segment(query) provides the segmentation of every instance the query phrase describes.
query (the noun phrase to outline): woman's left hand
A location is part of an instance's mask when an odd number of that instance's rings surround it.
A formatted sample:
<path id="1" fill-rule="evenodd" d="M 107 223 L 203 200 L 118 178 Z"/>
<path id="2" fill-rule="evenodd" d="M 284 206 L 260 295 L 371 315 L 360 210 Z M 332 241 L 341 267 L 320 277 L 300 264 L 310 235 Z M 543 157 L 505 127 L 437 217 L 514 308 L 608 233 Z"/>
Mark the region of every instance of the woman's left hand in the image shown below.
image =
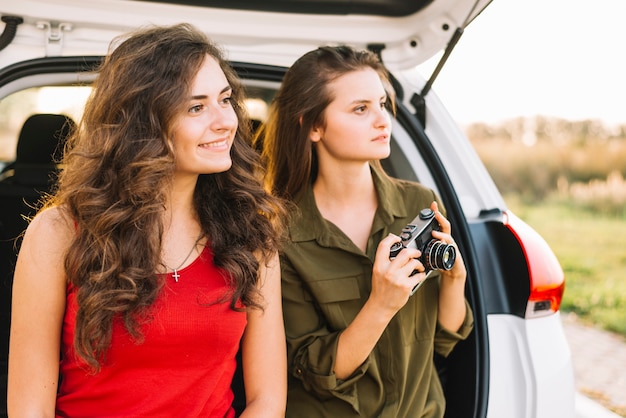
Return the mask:
<path id="1" fill-rule="evenodd" d="M 460 279 L 465 280 L 467 274 L 464 262 L 461 254 L 456 243 L 451 235 L 451 224 L 438 209 L 438 205 L 436 201 L 432 201 L 431 208 L 435 214 L 435 218 L 441 227 L 441 231 L 432 231 L 432 237 L 454 247 L 456 252 L 456 258 L 453 266 L 451 270 L 441 270 L 442 279 Z"/>
<path id="2" fill-rule="evenodd" d="M 456 251 L 456 258 L 451 270 L 442 270 L 439 294 L 438 319 L 441 326 L 452 331 L 458 331 L 462 325 L 466 316 L 466 305 L 464 296 L 467 271 L 461 254 L 458 249 L 458 247 L 451 235 L 451 223 L 439 212 L 437 203 L 433 202 L 430 207 L 435 213 L 435 217 L 441 227 L 441 231 L 432 231 L 433 238 L 440 240 L 450 245 L 453 245 Z"/>

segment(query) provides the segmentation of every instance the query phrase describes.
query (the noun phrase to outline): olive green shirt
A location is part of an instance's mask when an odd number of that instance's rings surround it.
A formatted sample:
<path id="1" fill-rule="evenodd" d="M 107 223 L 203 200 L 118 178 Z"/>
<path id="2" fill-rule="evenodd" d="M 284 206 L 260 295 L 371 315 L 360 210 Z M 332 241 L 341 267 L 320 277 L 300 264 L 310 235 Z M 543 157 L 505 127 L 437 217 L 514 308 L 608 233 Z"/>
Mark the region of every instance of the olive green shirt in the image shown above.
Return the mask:
<path id="1" fill-rule="evenodd" d="M 336 226 L 322 217 L 317 208 L 311 186 L 306 191 L 298 205 L 301 215 L 294 220 L 290 228 L 290 239 L 281 256 L 283 307 L 288 349 L 289 386 L 286 417 L 387 417 L 391 418 L 442 417 L 445 409 L 445 399 L 433 361 L 433 350 L 447 357 L 458 341 L 467 337 L 473 326 L 473 316 L 468 305 L 465 321 L 457 333 L 440 327 L 437 320 L 439 273 L 434 270 L 424 284 L 390 322 L 367 360 L 346 380 L 338 380 L 333 373 L 339 335 L 352 321 L 365 303 L 370 293 L 373 263 L 378 243 L 391 232 L 398 235 L 403 227 L 434 200 L 441 204 L 433 191 L 416 183 L 391 179 L 372 168 L 379 202 L 365 254 Z"/>

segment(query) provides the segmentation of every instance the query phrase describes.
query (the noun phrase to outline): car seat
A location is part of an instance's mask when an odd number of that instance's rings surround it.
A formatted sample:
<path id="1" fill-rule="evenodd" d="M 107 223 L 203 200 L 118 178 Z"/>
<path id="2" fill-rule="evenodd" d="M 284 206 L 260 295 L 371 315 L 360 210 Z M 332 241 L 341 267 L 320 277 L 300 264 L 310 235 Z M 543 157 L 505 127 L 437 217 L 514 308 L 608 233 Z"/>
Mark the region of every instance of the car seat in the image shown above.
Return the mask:
<path id="1" fill-rule="evenodd" d="M 49 193 L 54 187 L 59 168 L 58 163 L 62 154 L 65 141 L 75 126 L 74 120 L 64 115 L 54 114 L 34 114 L 25 121 L 19 135 L 15 161 L 4 168 L 0 178 L 0 354 L 0 396 L 3 400 L 0 404 L 0 414 L 6 414 L 6 384 L 11 305 L 11 295 L 13 274 L 22 234 L 28 224 L 28 219 L 34 215 L 38 204 L 44 193 Z"/>

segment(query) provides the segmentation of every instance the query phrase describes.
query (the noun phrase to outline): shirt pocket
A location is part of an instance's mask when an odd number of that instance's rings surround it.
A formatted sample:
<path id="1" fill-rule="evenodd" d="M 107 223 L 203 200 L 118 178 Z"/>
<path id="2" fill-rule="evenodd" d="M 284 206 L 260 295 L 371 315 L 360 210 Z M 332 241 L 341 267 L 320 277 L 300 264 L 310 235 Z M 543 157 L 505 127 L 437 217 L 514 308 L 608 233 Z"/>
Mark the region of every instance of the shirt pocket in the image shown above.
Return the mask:
<path id="1" fill-rule="evenodd" d="M 325 320 L 327 327 L 332 331 L 337 331 L 345 329 L 351 322 L 360 310 L 363 304 L 361 290 L 360 292 L 358 277 L 354 276 L 340 277 L 316 281 L 312 281 L 308 283 L 310 294 L 313 299 L 318 306 Z"/>

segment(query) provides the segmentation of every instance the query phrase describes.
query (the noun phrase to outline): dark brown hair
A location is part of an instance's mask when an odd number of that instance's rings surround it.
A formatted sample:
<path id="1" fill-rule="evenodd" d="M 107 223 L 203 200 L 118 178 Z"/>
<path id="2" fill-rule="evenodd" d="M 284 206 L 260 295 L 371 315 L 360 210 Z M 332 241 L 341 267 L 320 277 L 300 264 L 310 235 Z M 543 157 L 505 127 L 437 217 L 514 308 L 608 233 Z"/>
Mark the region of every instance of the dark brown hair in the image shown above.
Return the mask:
<path id="1" fill-rule="evenodd" d="M 314 127 L 324 126 L 324 111 L 334 98 L 328 86 L 334 80 L 347 73 L 369 68 L 377 72 L 386 88 L 390 105 L 393 109 L 394 97 L 386 69 L 375 54 L 366 50 L 357 50 L 347 46 L 325 46 L 306 53 L 293 64 L 286 73 L 281 86 L 271 105 L 267 121 L 255 139 L 256 146 L 262 149 L 263 161 L 267 168 L 266 187 L 276 195 L 290 200 L 296 198 L 308 183 L 315 180 L 317 173 L 317 160 L 314 147 L 309 138 L 309 133 Z"/>
<path id="2" fill-rule="evenodd" d="M 131 335 L 141 341 L 141 313 L 153 303 L 161 288 L 163 278 L 156 274 L 160 262 L 166 192 L 174 167 L 174 156 L 168 142 L 172 135 L 174 119 L 183 111 L 194 78 L 207 56 L 211 56 L 219 63 L 232 89 L 231 101 L 239 120 L 239 126 L 231 152 L 232 167 L 223 173 L 200 175 L 194 194 L 194 204 L 204 233 L 209 239 L 216 265 L 227 272 L 231 281 L 231 308 L 240 300 L 247 307 L 262 308 L 257 289 L 259 263 L 256 255 L 262 254 L 262 263 L 278 249 L 281 233 L 279 221 L 283 216 L 283 207 L 279 200 L 267 194 L 262 185 L 262 173 L 258 155 L 251 147 L 250 123 L 243 106 L 244 92 L 241 83 L 217 46 L 192 25 L 181 24 L 172 26 L 144 28 L 122 39 L 102 63 L 78 128 L 68 142 L 58 192 L 46 206 L 57 205 L 65 209 L 76 227 L 76 236 L 64 260 L 70 285 L 77 288 L 78 309 L 75 344 L 76 351 L 90 366 L 97 370 L 110 343 L 113 318 L 119 314 Z"/>

